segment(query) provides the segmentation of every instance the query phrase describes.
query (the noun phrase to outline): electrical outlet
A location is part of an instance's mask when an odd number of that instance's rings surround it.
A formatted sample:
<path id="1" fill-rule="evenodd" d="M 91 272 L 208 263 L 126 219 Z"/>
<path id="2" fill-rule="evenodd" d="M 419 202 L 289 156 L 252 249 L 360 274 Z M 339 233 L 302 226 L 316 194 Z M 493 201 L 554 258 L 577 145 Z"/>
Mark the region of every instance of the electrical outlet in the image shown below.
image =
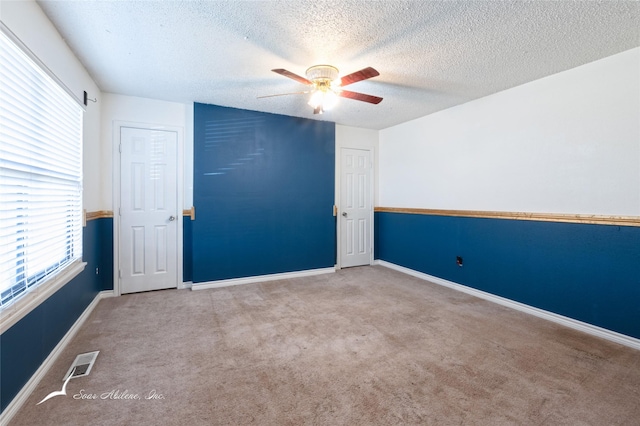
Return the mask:
<path id="1" fill-rule="evenodd" d="M 100 268 L 96 267 L 95 272 L 96 275 L 100 274 L 99 273 L 99 269 Z"/>

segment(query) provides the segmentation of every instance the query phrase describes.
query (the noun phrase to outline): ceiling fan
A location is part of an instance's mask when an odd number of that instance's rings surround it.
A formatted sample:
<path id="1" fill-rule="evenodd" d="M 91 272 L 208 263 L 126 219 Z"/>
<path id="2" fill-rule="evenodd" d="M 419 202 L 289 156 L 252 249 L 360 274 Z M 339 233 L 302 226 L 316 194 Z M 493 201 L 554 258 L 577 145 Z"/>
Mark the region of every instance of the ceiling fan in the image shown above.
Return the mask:
<path id="1" fill-rule="evenodd" d="M 379 97 L 351 91 L 343 90 L 342 87 L 367 79 L 378 76 L 379 72 L 372 67 L 368 67 L 340 78 L 338 75 L 339 71 L 336 67 L 329 65 L 316 65 L 307 69 L 305 74 L 306 78 L 284 69 L 273 69 L 272 71 L 283 76 L 290 78 L 305 85 L 312 86 L 310 90 L 299 92 L 276 95 L 262 96 L 258 98 L 296 94 L 312 93 L 311 97 L 308 104 L 313 107 L 314 114 L 321 114 L 326 110 L 331 109 L 336 103 L 339 96 L 360 101 L 376 104 L 380 103 L 383 98 Z"/>

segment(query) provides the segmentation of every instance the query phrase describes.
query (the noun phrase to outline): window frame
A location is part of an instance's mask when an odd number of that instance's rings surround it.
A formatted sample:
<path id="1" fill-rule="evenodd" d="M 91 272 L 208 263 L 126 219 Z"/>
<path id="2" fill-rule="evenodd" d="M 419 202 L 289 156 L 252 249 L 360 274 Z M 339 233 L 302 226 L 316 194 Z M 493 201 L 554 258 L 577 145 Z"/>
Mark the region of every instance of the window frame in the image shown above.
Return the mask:
<path id="1" fill-rule="evenodd" d="M 16 295 L 12 295 L 10 301 L 0 308 L 0 333 L 3 333 L 79 274 L 85 267 L 87 263 L 82 260 L 83 242 L 83 237 L 85 222 L 82 191 L 83 179 L 82 173 L 83 165 L 82 149 L 84 144 L 83 130 L 84 116 L 79 117 L 80 122 L 79 135 L 79 163 L 72 163 L 74 168 L 79 168 L 79 175 L 74 175 L 78 185 L 78 196 L 69 201 L 74 205 L 68 209 L 73 212 L 65 224 L 60 224 L 60 239 L 55 245 L 58 249 L 62 248 L 64 252 L 63 258 L 57 260 L 47 259 L 47 265 L 41 270 L 30 272 L 30 276 L 24 279 L 24 290 Z M 6 37 L 19 50 L 26 56 L 29 65 L 37 68 L 52 80 L 48 84 L 54 84 L 70 97 L 67 101 L 72 101 L 84 112 L 85 108 L 78 98 L 4 23 L 0 20 L 0 33 Z M 70 221 L 72 227 L 80 232 L 68 230 Z M 70 251 L 77 250 L 76 255 L 69 251 L 69 243 L 72 247 Z M 19 264 L 16 260 L 16 276 L 18 273 Z M 19 284 L 14 283 L 8 288 L 12 289 Z"/>

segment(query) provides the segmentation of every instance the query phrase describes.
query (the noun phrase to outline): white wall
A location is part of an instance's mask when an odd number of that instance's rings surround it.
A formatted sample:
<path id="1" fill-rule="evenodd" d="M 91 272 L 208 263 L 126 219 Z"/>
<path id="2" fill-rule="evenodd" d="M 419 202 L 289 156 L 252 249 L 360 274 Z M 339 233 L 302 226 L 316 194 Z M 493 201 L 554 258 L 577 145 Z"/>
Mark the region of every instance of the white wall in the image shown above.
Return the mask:
<path id="1" fill-rule="evenodd" d="M 84 115 L 83 152 L 84 186 L 84 208 L 88 211 L 95 211 L 108 208 L 101 196 L 101 181 L 105 173 L 110 177 L 110 171 L 102 168 L 100 157 L 101 150 L 100 143 L 101 92 L 89 74 L 70 49 L 37 4 L 31 0 L 23 1 L 3 1 L 0 5 L 0 19 L 74 94 L 78 99 L 83 100 L 83 92 L 87 91 L 90 98 L 97 99 L 96 103 L 89 102 Z"/>
<path id="2" fill-rule="evenodd" d="M 339 148 L 343 147 L 354 148 L 372 149 L 376 147 L 378 142 L 378 131 L 369 129 L 353 127 L 337 124 L 336 125 L 336 147 Z"/>
<path id="3" fill-rule="evenodd" d="M 388 207 L 614 215 L 640 216 L 640 47 L 598 61 L 396 126 L 380 131 L 378 200 L 376 205 Z"/>
<path id="4" fill-rule="evenodd" d="M 103 202 L 108 204 L 111 210 L 114 204 L 112 199 L 113 189 L 113 181 L 112 177 L 114 144 L 113 133 L 114 122 L 127 122 L 160 127 L 165 126 L 182 128 L 184 137 L 184 154 L 185 163 L 183 167 L 185 180 L 183 196 L 184 209 L 190 208 L 192 204 L 193 144 L 193 104 L 186 104 L 134 97 L 108 93 L 104 93 L 102 105 L 102 133 L 103 149 L 102 153 L 103 163 L 102 167 L 109 171 L 102 183 Z"/>

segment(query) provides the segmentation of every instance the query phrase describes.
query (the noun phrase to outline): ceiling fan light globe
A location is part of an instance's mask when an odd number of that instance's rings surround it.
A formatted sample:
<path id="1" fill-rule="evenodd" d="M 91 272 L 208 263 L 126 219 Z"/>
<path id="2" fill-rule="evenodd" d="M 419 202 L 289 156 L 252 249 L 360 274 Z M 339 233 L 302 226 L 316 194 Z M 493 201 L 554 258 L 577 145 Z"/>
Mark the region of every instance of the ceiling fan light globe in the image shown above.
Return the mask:
<path id="1" fill-rule="evenodd" d="M 320 88 L 322 89 L 315 90 L 309 100 L 308 105 L 312 106 L 315 109 L 319 107 L 323 110 L 329 110 L 337 104 L 338 100 L 338 95 L 333 91 L 329 89 L 325 88 Z"/>
<path id="2" fill-rule="evenodd" d="M 318 90 L 317 90 L 312 93 L 312 94 L 308 103 L 308 105 L 309 105 L 314 108 L 314 109 L 323 104 L 323 100 L 324 96 L 322 91 Z"/>
<path id="3" fill-rule="evenodd" d="M 336 106 L 338 102 L 338 95 L 334 92 L 331 90 L 329 90 L 324 93 L 322 105 L 324 110 L 329 110 Z"/>

